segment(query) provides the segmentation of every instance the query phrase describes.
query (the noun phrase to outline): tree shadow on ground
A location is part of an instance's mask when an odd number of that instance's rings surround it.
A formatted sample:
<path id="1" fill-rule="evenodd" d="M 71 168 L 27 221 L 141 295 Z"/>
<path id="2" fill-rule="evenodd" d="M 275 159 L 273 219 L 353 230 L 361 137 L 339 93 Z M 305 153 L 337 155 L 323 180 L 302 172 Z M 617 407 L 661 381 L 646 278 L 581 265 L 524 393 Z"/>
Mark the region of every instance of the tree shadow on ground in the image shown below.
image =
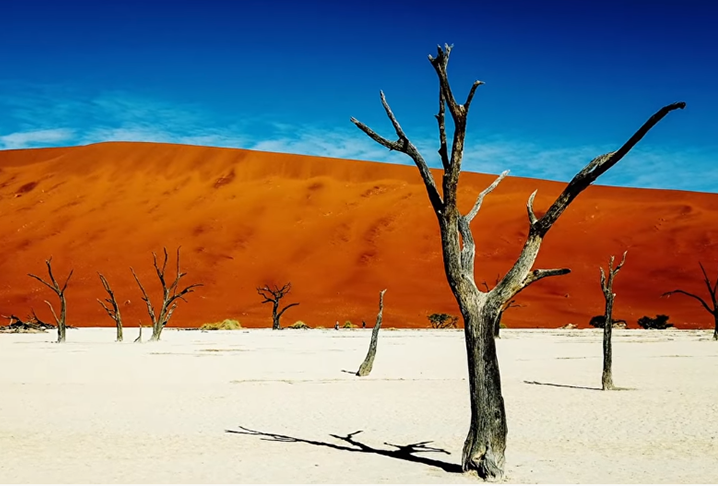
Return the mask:
<path id="1" fill-rule="evenodd" d="M 338 450 L 350 452 L 374 454 L 426 465 L 438 468 L 450 473 L 463 473 L 461 465 L 415 455 L 419 453 L 437 453 L 450 455 L 450 453 L 443 449 L 428 446 L 432 441 L 419 442 L 407 445 L 396 445 L 385 442 L 384 445 L 396 448 L 396 450 L 380 449 L 372 447 L 359 441 L 354 438 L 361 430 L 342 436 L 331 434 L 330 435 L 346 444 L 336 444 L 328 442 L 311 440 L 253 430 L 240 426 L 238 430 L 225 430 L 226 433 L 256 436 L 262 440 L 289 443 L 301 443 Z"/>
<path id="2" fill-rule="evenodd" d="M 571 385 L 551 383 L 524 380 L 524 383 L 534 385 L 548 386 L 566 388 L 578 389 L 598 391 L 603 391 L 603 389 L 598 387 L 590 387 Z M 629 391 L 636 390 L 635 388 L 621 387 L 614 387 L 608 391 Z"/>
<path id="3" fill-rule="evenodd" d="M 532 385 L 550 386 L 555 387 L 567 388 L 578 389 L 591 390 L 602 391 L 602 388 L 594 387 L 590 387 L 571 385 L 551 383 L 524 380 L 524 383 Z"/>

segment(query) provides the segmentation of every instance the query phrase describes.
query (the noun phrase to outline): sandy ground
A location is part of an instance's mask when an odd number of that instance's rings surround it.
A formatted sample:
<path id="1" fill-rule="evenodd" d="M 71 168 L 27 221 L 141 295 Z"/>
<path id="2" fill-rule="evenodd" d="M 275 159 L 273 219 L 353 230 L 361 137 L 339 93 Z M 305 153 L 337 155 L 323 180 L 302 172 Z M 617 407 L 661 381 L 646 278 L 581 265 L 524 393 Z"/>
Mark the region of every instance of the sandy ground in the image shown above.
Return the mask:
<path id="1" fill-rule="evenodd" d="M 126 343 L 113 343 L 113 328 L 69 330 L 66 345 L 52 343 L 56 333 L 0 336 L 0 482 L 168 482 L 475 483 L 477 477 L 456 472 L 468 422 L 468 397 L 462 332 L 458 331 L 383 331 L 372 376 L 360 379 L 341 370 L 355 370 L 364 357 L 370 330 L 282 331 L 259 330 L 210 332 L 166 330 L 161 343 L 133 344 L 137 329 L 126 329 Z M 718 343 L 709 340 L 709 331 L 616 331 L 613 380 L 626 391 L 600 392 L 600 331 L 506 330 L 498 343 L 509 424 L 507 482 L 650 483 L 702 483 L 718 481 Z M 396 447 L 426 441 L 430 447 L 446 450 L 407 455 Z M 258 435 L 230 433 L 242 428 L 285 436 L 283 441 L 264 440 Z M 337 438 L 359 430 L 354 445 Z"/>

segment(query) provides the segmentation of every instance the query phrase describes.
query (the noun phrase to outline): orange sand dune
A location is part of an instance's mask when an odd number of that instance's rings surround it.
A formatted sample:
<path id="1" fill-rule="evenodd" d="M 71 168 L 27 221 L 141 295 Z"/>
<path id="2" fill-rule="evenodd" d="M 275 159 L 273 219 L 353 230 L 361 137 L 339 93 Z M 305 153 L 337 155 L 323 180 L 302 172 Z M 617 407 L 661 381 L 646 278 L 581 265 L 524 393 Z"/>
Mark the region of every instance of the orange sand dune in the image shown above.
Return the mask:
<path id="1" fill-rule="evenodd" d="M 0 313 L 25 316 L 34 308 L 42 319 L 52 319 L 44 300 L 57 301 L 53 292 L 27 276 L 29 272 L 45 276 L 44 260 L 52 255 L 58 280 L 74 269 L 68 292 L 68 323 L 79 326 L 114 325 L 95 300 L 105 296 L 97 272 L 105 274 L 121 302 L 125 325 L 148 324 L 146 309 L 128 268 L 133 267 L 155 300 L 159 297 L 159 287 L 150 254 L 181 245 L 186 282 L 205 284 L 176 310 L 171 325 L 187 327 L 234 317 L 247 327 L 269 326 L 271 308 L 261 300 L 254 289 L 262 284 L 292 282 L 293 290 L 286 302 L 301 302 L 284 315 L 284 326 L 300 319 L 313 326 L 333 326 L 335 321 L 374 324 L 379 289 L 387 288 L 385 318 L 386 327 L 427 327 L 427 314 L 437 312 L 458 313 L 443 273 L 437 224 L 416 167 L 242 150 L 145 143 L 104 143 L 80 147 L 0 151 L 0 245 L 6 257 L 0 262 Z M 603 298 L 599 288 L 598 266 L 628 248 L 628 261 L 616 280 L 616 317 L 626 319 L 633 328 L 641 315 L 668 314 L 679 327 L 709 327 L 711 317 L 693 300 L 679 296 L 661 299 L 661 293 L 678 287 L 698 293 L 706 291 L 699 278 L 699 259 L 714 273 L 718 262 L 718 195 L 675 191 L 629 189 L 595 186 L 581 194 L 547 236 L 537 263 L 542 267 L 571 267 L 571 275 L 542 281 L 518 296 L 523 307 L 508 310 L 503 320 L 511 327 L 556 327 L 572 321 L 584 327 L 591 316 L 602 313 Z M 477 280 L 491 283 L 515 261 L 527 232 L 526 198 L 537 187 L 536 209 L 545 210 L 565 184 L 525 178 L 507 178 L 486 201 L 473 226 L 477 241 Z M 463 173 L 460 204 L 467 211 L 477 193 L 493 180 L 493 175 Z"/>

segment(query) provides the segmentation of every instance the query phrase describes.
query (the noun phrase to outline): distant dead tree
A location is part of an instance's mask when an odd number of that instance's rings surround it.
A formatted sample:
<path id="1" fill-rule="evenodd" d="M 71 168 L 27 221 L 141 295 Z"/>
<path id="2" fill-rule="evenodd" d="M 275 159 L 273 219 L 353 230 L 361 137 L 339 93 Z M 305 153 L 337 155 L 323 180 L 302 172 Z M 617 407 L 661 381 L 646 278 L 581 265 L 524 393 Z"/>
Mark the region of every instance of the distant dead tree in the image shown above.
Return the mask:
<path id="1" fill-rule="evenodd" d="M 614 268 L 614 256 L 611 255 L 608 266 L 608 276 L 604 271 L 603 267 L 600 267 L 600 276 L 601 286 L 605 300 L 603 344 L 603 357 L 602 390 L 610 390 L 614 389 L 612 377 L 612 336 L 613 320 L 612 315 L 614 300 L 616 295 L 613 291 L 613 283 L 616 275 L 625 263 L 627 252 L 625 250 L 621 263 Z"/>
<path id="2" fill-rule="evenodd" d="M 280 288 L 275 285 L 266 285 L 257 289 L 258 294 L 264 298 L 263 303 L 272 303 L 272 323 L 273 321 L 272 329 L 277 330 L 281 329 L 280 322 L 280 318 L 287 309 L 299 305 L 299 303 L 291 303 L 279 310 L 280 301 L 291 291 L 291 281 Z"/>
<path id="3" fill-rule="evenodd" d="M 74 270 L 70 271 L 63 285 L 61 287 L 55 278 L 52 271 L 52 257 L 45 261 L 50 279 L 50 283 L 33 274 L 27 274 L 31 277 L 37 280 L 48 287 L 54 292 L 56 293 L 60 300 L 60 316 L 58 317 L 51 303 L 47 300 L 43 301 L 48 305 L 56 322 L 58 331 L 58 338 L 57 342 L 61 343 L 66 341 L 66 307 L 67 309 L 65 294 L 66 289 Z"/>
<path id="4" fill-rule="evenodd" d="M 98 273 L 100 279 L 106 292 L 107 292 L 110 298 L 106 298 L 104 302 L 98 298 L 97 300 L 109 316 L 109 317 L 113 319 L 116 325 L 117 333 L 116 342 L 123 342 L 123 331 L 121 313 L 116 299 L 114 293 L 105 277 L 100 273 Z"/>
<path id="5" fill-rule="evenodd" d="M 384 295 L 387 289 L 383 289 L 379 295 L 379 310 L 377 316 L 375 325 L 372 331 L 370 344 L 368 352 L 356 375 L 361 377 L 369 375 L 372 370 L 377 348 L 379 331 L 382 324 Z"/>
<path id="6" fill-rule="evenodd" d="M 712 307 L 708 305 L 706 301 L 698 295 L 687 292 L 683 290 L 679 289 L 664 293 L 662 297 L 669 297 L 673 294 L 682 294 L 693 298 L 699 301 L 704 308 L 714 317 L 714 330 L 713 339 L 718 341 L 718 277 L 714 283 L 712 283 L 704 267 L 700 261 L 699 263 L 704 278 L 703 279 L 711 299 Z"/>
<path id="7" fill-rule="evenodd" d="M 192 284 L 178 291 L 180 279 L 187 274 L 180 271 L 180 248 L 178 247 L 176 255 L 176 276 L 173 282 L 168 285 L 165 276 L 168 259 L 168 254 L 166 248 L 163 248 L 164 258 L 162 266 L 158 266 L 157 256 L 153 251 L 153 264 L 162 287 L 163 291 L 163 298 L 159 313 L 156 312 L 145 289 L 141 283 L 133 268 L 130 269 L 134 277 L 143 294 L 143 300 L 145 301 L 152 324 L 152 336 L 149 341 L 159 341 L 162 331 L 169 321 L 178 304 L 178 300 L 182 300 L 186 302 L 185 295 L 194 291 L 194 289 L 204 284 Z"/>
<path id="8" fill-rule="evenodd" d="M 135 343 L 140 342 L 141 344 L 142 340 L 142 324 L 140 320 L 139 325 L 139 332 L 138 336 L 134 341 Z"/>
<path id="9" fill-rule="evenodd" d="M 475 470 L 483 479 L 498 479 L 504 476 L 504 469 L 507 427 L 494 335 L 498 315 L 516 295 L 531 284 L 547 277 L 568 274 L 570 269 L 532 269 L 544 237 L 572 201 L 601 175 L 611 168 L 629 152 L 651 128 L 670 112 L 685 106 L 683 102 L 671 104 L 659 110 L 618 150 L 595 158 L 576 175 L 543 215 L 539 218 L 534 211 L 535 191 L 527 201 L 528 234 L 520 255 L 514 265 L 495 287 L 487 292 L 480 291 L 474 280 L 475 243 L 470 226 L 486 195 L 493 191 L 509 171 L 504 172 L 488 187 L 480 193 L 468 213 L 462 214 L 458 208 L 457 191 L 463 154 L 469 108 L 481 81 L 474 82 L 463 105 L 458 102 L 449 84 L 447 69 L 451 47 L 447 45 L 442 49 L 439 45 L 437 56 L 428 57 L 439 79 L 439 111 L 437 115 L 440 145 L 439 150 L 443 172 L 441 194 L 424 158 L 407 136 L 381 92 L 381 102 L 398 138 L 394 140 L 385 138 L 354 118 L 350 120 L 370 138 L 390 150 L 404 153 L 410 157 L 418 168 L 439 224 L 446 277 L 460 309 L 464 322 L 469 378 L 471 413 L 470 427 L 462 454 L 463 470 Z M 448 147 L 445 117 L 446 106 L 452 118 L 454 130 L 450 152 Z"/>

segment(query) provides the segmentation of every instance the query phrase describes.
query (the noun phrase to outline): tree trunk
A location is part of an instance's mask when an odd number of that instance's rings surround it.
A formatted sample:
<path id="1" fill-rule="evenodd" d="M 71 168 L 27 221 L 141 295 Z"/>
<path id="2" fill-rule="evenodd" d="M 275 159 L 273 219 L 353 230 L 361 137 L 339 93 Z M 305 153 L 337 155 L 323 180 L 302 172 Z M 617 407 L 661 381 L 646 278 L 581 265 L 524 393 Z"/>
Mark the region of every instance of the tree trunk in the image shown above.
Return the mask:
<path id="1" fill-rule="evenodd" d="M 272 314 L 273 322 L 272 329 L 277 330 L 281 329 L 278 311 L 278 306 L 279 302 L 278 301 L 273 303 L 273 316 Z"/>
<path id="2" fill-rule="evenodd" d="M 718 312 L 715 312 L 714 314 L 715 328 L 713 336 L 713 339 L 718 341 Z"/>
<path id="3" fill-rule="evenodd" d="M 364 376 L 368 376 L 372 370 L 377 348 L 379 331 L 382 325 L 383 311 L 383 297 L 386 290 L 380 291 L 379 309 L 375 326 L 372 331 L 370 344 L 368 352 L 356 375 L 361 377 Z"/>
<path id="4" fill-rule="evenodd" d="M 66 340 L 66 300 L 63 293 L 60 297 L 61 308 L 60 317 L 58 321 L 58 343 L 64 343 Z"/>
<path id="5" fill-rule="evenodd" d="M 471 418 L 470 429 L 463 448 L 462 467 L 464 471 L 476 470 L 481 478 L 492 480 L 502 479 L 504 469 L 507 427 L 504 403 L 501 391 L 500 372 L 493 333 L 499 316 L 499 305 L 486 295 L 478 295 L 468 299 L 461 299 L 460 306 L 465 325 L 465 335 L 468 363 L 471 410 Z"/>
<path id="6" fill-rule="evenodd" d="M 602 390 L 610 390 L 614 389 L 612 377 L 612 332 L 613 322 L 612 318 L 613 294 L 609 293 L 606 297 L 605 310 L 605 317 L 603 339 L 603 361 L 602 384 Z"/>
<path id="7" fill-rule="evenodd" d="M 122 323 L 121 319 L 119 315 L 117 315 L 117 319 L 114 321 L 116 322 L 117 336 L 116 341 L 118 342 L 122 342 L 123 340 L 123 330 Z"/>

